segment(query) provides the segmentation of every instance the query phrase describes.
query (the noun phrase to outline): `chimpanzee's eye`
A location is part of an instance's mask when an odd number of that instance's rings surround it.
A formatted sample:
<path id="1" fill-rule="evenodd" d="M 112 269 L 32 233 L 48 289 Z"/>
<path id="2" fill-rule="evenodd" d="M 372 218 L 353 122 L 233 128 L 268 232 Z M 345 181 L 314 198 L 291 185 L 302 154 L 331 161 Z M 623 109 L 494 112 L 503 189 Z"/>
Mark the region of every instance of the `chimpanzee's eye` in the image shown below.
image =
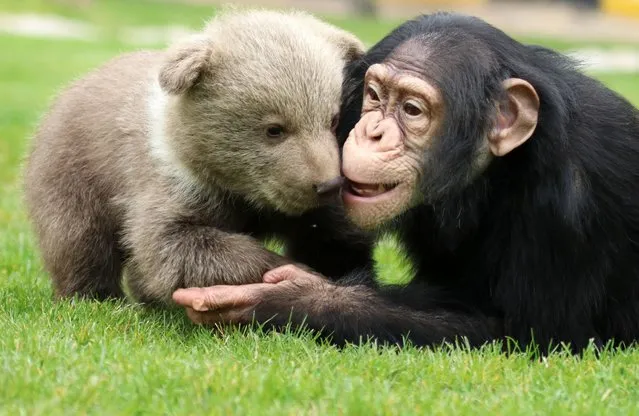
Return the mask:
<path id="1" fill-rule="evenodd" d="M 266 132 L 267 136 L 271 138 L 280 138 L 283 136 L 285 131 L 283 126 L 282 126 L 278 124 L 272 124 L 267 127 Z"/>
<path id="2" fill-rule="evenodd" d="M 366 90 L 366 94 L 368 99 L 371 101 L 375 102 L 379 102 L 380 100 L 379 96 L 377 92 L 373 87 L 369 86 L 368 86 Z"/>
<path id="3" fill-rule="evenodd" d="M 423 112 L 418 106 L 410 102 L 407 102 L 403 104 L 403 110 L 407 116 L 415 117 L 420 116 Z"/>

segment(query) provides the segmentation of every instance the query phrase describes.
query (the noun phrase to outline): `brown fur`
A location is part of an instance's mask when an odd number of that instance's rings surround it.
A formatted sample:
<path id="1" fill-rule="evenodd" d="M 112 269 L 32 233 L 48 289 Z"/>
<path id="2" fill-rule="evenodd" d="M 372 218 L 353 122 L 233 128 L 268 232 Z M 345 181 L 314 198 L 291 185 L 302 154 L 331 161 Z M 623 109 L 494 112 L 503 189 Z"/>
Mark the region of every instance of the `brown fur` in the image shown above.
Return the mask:
<path id="1" fill-rule="evenodd" d="M 100 299 L 123 296 L 121 281 L 124 268 L 134 297 L 145 302 L 168 302 L 175 288 L 260 281 L 265 271 L 289 261 L 265 249 L 256 238 L 273 234 L 285 236 L 297 216 L 319 205 L 315 187 L 340 175 L 337 142 L 330 130 L 332 118 L 339 107 L 344 62 L 363 54 L 362 45 L 355 37 L 302 13 L 249 12 L 228 14 L 213 20 L 201 33 L 170 47 L 167 51 L 130 53 L 117 58 L 72 85 L 57 100 L 37 131 L 26 172 L 26 198 L 43 257 L 58 296 L 81 295 Z M 287 129 L 287 139 L 270 139 L 264 132 L 269 123 L 282 123 Z"/>

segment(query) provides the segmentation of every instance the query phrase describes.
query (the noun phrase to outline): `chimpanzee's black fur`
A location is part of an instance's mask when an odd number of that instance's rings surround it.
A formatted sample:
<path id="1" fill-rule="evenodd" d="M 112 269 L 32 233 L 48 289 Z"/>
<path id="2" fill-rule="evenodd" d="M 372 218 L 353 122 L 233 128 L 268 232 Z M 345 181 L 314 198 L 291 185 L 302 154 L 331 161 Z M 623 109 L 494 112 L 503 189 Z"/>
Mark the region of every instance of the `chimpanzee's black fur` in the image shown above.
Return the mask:
<path id="1" fill-rule="evenodd" d="M 578 352 L 592 339 L 598 346 L 610 340 L 625 346 L 639 339 L 639 112 L 633 105 L 598 82 L 578 72 L 574 64 L 562 55 L 541 47 L 524 45 L 479 19 L 455 14 L 437 13 L 406 22 L 373 47 L 368 54 L 350 68 L 339 133 L 343 141 L 360 116 L 363 92 L 363 78 L 368 66 L 385 61 L 404 41 L 415 38 L 424 49 L 424 56 L 414 56 L 415 65 L 440 88 L 445 104 L 445 125 L 424 165 L 423 203 L 396 220 L 394 226 L 416 265 L 417 277 L 405 288 L 375 286 L 369 273 L 346 277 L 342 285 L 368 284 L 366 297 L 353 298 L 334 296 L 338 305 L 323 313 L 294 301 L 295 317 L 332 338 L 338 344 L 372 336 L 381 341 L 401 343 L 404 336 L 419 345 L 430 345 L 464 336 L 474 345 L 510 336 L 523 348 L 535 341 L 543 352 L 549 345 L 567 341 Z M 487 169 L 469 181 L 475 151 L 491 127 L 502 80 L 512 77 L 523 78 L 533 85 L 541 100 L 538 128 L 524 145 L 503 157 L 493 159 Z M 256 308 L 264 316 L 277 310 L 275 299 Z"/>

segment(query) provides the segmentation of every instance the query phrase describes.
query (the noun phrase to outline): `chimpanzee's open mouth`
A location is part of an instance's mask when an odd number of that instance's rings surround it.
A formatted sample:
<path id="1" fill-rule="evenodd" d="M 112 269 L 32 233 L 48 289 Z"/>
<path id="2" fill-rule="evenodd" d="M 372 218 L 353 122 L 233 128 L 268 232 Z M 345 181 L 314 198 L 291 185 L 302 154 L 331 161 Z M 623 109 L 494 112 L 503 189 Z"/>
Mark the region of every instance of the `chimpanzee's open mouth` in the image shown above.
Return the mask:
<path id="1" fill-rule="evenodd" d="M 346 186 L 348 191 L 354 195 L 365 198 L 375 197 L 381 195 L 390 191 L 394 189 L 400 183 L 384 184 L 365 184 L 352 181 L 349 180 Z"/>

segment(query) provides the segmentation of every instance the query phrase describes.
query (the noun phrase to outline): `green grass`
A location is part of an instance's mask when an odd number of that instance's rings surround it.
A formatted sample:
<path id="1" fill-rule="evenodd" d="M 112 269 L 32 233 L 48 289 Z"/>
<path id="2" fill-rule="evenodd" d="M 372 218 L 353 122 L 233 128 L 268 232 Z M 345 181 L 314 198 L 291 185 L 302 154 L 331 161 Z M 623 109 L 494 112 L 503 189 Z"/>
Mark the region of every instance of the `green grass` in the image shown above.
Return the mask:
<path id="1" fill-rule="evenodd" d="M 220 336 L 190 325 L 180 311 L 147 311 L 135 306 L 115 303 L 72 302 L 52 303 L 50 285 L 41 265 L 21 202 L 19 165 L 27 148 L 29 136 L 43 111 L 62 85 L 128 48 L 112 41 L 97 43 L 37 40 L 0 35 L 0 50 L 11 51 L 0 60 L 0 283 L 0 415 L 109 414 L 465 414 L 639 414 L 639 351 L 605 352 L 599 360 L 588 354 L 583 360 L 559 352 L 542 361 L 530 360 L 527 354 L 502 355 L 495 346 L 472 352 L 459 348 L 430 351 L 383 349 L 369 346 L 341 351 L 314 342 L 310 334 L 263 334 L 258 331 L 228 330 Z M 208 13 L 208 8 L 164 5 L 153 7 L 123 0 L 104 1 L 87 11 L 51 6 L 49 2 L 0 0 L 0 9 L 54 11 L 105 25 L 182 23 L 196 26 Z M 385 240 L 377 255 L 384 281 L 404 281 L 411 273 L 394 248 L 392 240 Z M 639 80 L 637 75 L 598 74 L 603 81 L 639 105 Z M 393 25 L 355 20 L 340 20 L 342 24 L 373 42 Z"/>

